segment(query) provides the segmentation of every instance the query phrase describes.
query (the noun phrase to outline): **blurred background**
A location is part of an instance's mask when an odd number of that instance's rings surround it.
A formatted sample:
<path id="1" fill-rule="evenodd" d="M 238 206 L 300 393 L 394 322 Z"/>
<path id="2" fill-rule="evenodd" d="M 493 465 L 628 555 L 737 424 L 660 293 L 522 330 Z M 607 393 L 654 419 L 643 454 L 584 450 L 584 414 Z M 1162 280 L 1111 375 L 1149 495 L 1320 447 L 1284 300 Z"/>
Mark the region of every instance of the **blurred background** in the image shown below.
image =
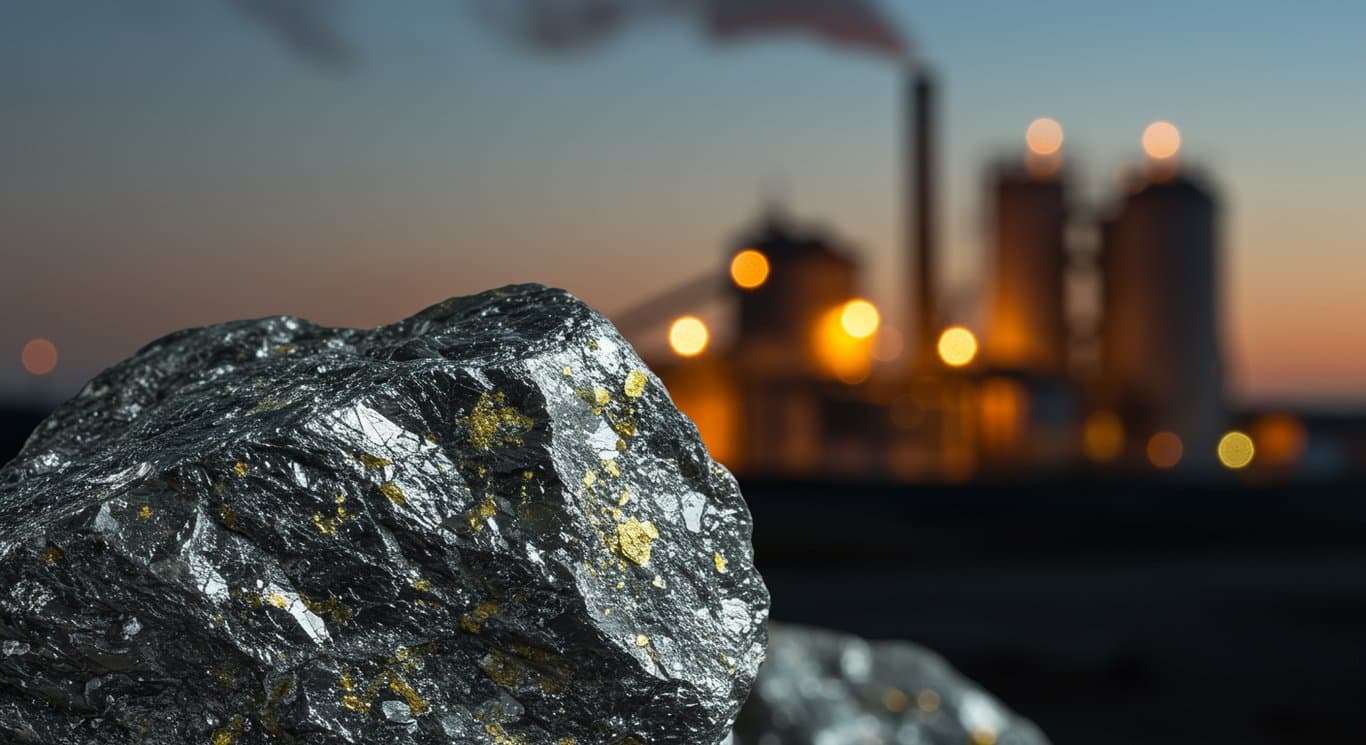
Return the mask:
<path id="1" fill-rule="evenodd" d="M 527 280 L 565 287 L 612 318 L 657 371 L 713 450 L 741 479 L 755 516 L 758 560 L 774 594 L 774 617 L 930 645 L 1061 743 L 1357 741 L 1366 672 L 1366 352 L 1365 252 L 1366 6 L 1333 2 L 881 2 L 873 0 L 415 0 L 397 5 L 340 0 L 0 0 L 0 462 L 10 459 L 40 419 L 103 368 L 178 327 L 286 313 L 329 325 L 378 326 L 451 296 Z"/>

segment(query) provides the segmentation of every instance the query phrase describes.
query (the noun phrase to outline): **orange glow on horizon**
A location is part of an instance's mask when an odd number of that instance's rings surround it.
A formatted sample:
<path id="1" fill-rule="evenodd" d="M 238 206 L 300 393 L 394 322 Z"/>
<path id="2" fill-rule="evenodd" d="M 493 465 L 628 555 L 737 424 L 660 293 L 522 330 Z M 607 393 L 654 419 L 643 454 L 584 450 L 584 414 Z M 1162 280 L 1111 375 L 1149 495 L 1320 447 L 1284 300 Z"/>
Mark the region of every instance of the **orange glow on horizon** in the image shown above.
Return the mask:
<path id="1" fill-rule="evenodd" d="M 952 367 L 962 367 L 971 363 L 978 353 L 978 345 L 975 335 L 969 330 L 960 326 L 947 328 L 940 336 L 937 347 L 939 355 L 943 362 Z"/>
<path id="2" fill-rule="evenodd" d="M 1157 121 L 1152 123 L 1144 130 L 1141 140 L 1144 151 L 1147 156 L 1155 160 L 1164 160 L 1172 158 L 1179 153 L 1182 140 L 1180 132 L 1176 126 L 1166 121 Z"/>
<path id="3" fill-rule="evenodd" d="M 737 286 L 743 289 L 755 289 L 763 285 L 768 278 L 771 270 L 769 261 L 763 252 L 752 249 L 746 249 L 736 254 L 730 263 L 730 272 L 732 279 Z"/>
<path id="4" fill-rule="evenodd" d="M 50 341 L 42 337 L 32 339 L 25 344 L 21 352 L 21 361 L 26 371 L 33 376 L 43 376 L 52 372 L 57 366 L 59 357 L 57 347 Z"/>
<path id="5" fill-rule="evenodd" d="M 693 357 L 702 353 L 706 348 L 709 342 L 709 331 L 704 322 L 693 316 L 684 316 L 674 321 L 670 328 L 669 335 L 670 348 L 681 357 Z"/>
<path id="6" fill-rule="evenodd" d="M 1064 140 L 1064 133 L 1060 124 L 1052 118 L 1043 117 L 1034 120 L 1026 130 L 1026 144 L 1031 153 L 1042 156 L 1048 156 L 1057 153 L 1062 147 Z"/>
<path id="7" fill-rule="evenodd" d="M 1171 432 L 1164 431 L 1154 434 L 1147 443 L 1147 455 L 1149 460 L 1156 468 L 1166 470 L 1174 467 L 1180 463 L 1184 454 L 1184 446 L 1179 436 Z"/>

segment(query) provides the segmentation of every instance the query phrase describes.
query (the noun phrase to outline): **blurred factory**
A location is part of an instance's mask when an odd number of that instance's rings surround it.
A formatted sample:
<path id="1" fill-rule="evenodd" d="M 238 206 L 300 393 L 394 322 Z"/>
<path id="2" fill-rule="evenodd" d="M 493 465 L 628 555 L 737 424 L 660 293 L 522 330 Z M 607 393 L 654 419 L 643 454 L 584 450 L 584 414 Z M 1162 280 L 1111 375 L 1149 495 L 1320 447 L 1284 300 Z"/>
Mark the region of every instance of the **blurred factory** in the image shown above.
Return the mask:
<path id="1" fill-rule="evenodd" d="M 1168 122 L 1154 122 L 1141 135 L 1147 161 L 1130 172 L 1108 205 L 1080 205 L 1063 153 L 1064 130 L 1056 121 L 1041 118 L 1029 125 L 1023 154 L 988 167 L 989 233 L 982 290 L 981 328 L 948 325 L 937 280 L 936 86 L 927 72 L 910 72 L 906 88 L 905 204 L 907 333 L 882 325 L 880 310 L 860 296 L 863 266 L 855 249 L 771 203 L 724 251 L 724 283 L 707 277 L 617 319 L 629 331 L 667 318 L 671 354 L 651 361 L 681 408 L 694 418 L 716 457 L 747 477 L 945 480 L 1123 474 L 1167 474 L 1200 479 L 1239 470 L 1267 475 L 1299 465 L 1307 443 L 1302 422 L 1287 414 L 1241 415 L 1226 408 L 1220 338 L 1220 202 L 1212 187 L 1181 160 L 1180 130 Z M 684 308 L 709 288 L 724 293 L 734 328 L 719 345 L 704 322 Z"/>

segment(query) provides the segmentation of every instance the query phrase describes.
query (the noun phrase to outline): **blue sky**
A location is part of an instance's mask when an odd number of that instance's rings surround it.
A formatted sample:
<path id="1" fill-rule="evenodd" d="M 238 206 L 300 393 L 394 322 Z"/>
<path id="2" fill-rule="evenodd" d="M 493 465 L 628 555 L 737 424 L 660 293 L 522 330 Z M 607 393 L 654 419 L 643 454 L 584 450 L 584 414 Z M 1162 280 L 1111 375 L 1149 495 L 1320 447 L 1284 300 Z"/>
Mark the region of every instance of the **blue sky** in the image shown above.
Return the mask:
<path id="1" fill-rule="evenodd" d="M 716 269 L 726 241 L 752 217 L 766 184 L 779 184 L 794 212 L 826 223 L 858 246 L 870 264 L 865 290 L 885 307 L 899 308 L 899 69 L 893 63 L 786 35 L 717 47 L 687 23 L 650 23 L 584 53 L 552 58 L 528 54 L 471 23 L 461 2 L 338 3 L 336 26 L 358 51 L 356 68 L 338 72 L 302 60 L 220 0 L 5 1 L 0 1 L 0 244 L 5 252 L 0 295 L 0 391 L 66 394 L 97 370 L 157 336 L 180 326 L 287 311 L 331 324 L 371 325 L 407 315 L 427 303 L 507 282 L 534 280 L 565 286 L 606 311 L 620 310 L 683 278 Z M 1236 392 L 1247 398 L 1366 398 L 1366 330 L 1351 322 L 1366 311 L 1358 286 L 1366 274 L 1366 147 L 1366 3 L 1158 2 L 1130 3 L 1058 2 L 883 3 L 944 80 L 946 274 L 968 299 L 979 284 L 984 160 L 1017 149 L 1027 122 L 1044 114 L 1062 121 L 1080 195 L 1098 209 L 1110 203 L 1117 169 L 1138 157 L 1138 135 L 1149 121 L 1165 117 L 1182 127 L 1188 158 L 1211 174 L 1225 198 L 1226 333 Z M 57 341 L 64 362 L 50 381 L 29 381 L 16 352 L 33 335 Z"/>

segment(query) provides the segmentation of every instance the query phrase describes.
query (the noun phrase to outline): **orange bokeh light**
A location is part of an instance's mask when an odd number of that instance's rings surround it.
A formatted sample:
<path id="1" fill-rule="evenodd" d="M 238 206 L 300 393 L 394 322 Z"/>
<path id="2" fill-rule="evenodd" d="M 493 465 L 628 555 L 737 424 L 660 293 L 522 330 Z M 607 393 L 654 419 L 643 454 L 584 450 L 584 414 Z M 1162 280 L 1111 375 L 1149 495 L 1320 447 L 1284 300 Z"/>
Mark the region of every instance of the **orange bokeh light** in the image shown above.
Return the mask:
<path id="1" fill-rule="evenodd" d="M 1281 467 L 1293 465 L 1302 458 L 1307 445 L 1308 437 L 1304 424 L 1296 417 L 1286 414 L 1271 414 L 1257 420 L 1251 427 L 1251 434 L 1258 447 L 1258 455 L 1269 465 Z"/>
<path id="2" fill-rule="evenodd" d="M 757 250 L 747 249 L 736 254 L 730 265 L 730 272 L 732 279 L 737 286 L 743 289 L 755 289 L 763 285 L 769 277 L 770 271 L 770 264 L 765 254 Z"/>
<path id="3" fill-rule="evenodd" d="M 846 333 L 857 339 L 867 339 L 877 332 L 880 323 L 880 314 L 876 307 L 866 300 L 856 299 L 848 302 L 842 306 L 840 317 L 841 326 Z"/>
<path id="4" fill-rule="evenodd" d="M 1043 117 L 1034 120 L 1026 130 L 1026 145 L 1033 154 L 1046 156 L 1056 153 L 1063 147 L 1064 135 L 1061 125 L 1054 119 Z"/>
<path id="5" fill-rule="evenodd" d="M 1159 469 L 1170 469 L 1179 464 L 1184 454 L 1184 447 L 1180 437 L 1171 432 L 1163 431 L 1153 435 L 1147 443 L 1147 454 L 1150 462 Z"/>
<path id="6" fill-rule="evenodd" d="M 25 344 L 21 353 L 21 361 L 26 371 L 35 376 L 41 376 L 51 373 L 56 367 L 59 359 L 57 347 L 50 341 L 44 338 L 34 338 Z"/>
<path id="7" fill-rule="evenodd" d="M 1125 440 L 1123 424 L 1118 415 L 1110 411 L 1097 411 L 1088 416 L 1085 421 L 1083 431 L 1083 446 L 1086 456 L 1094 462 L 1103 463 L 1112 461 L 1123 453 Z"/>
<path id="8" fill-rule="evenodd" d="M 954 326 L 947 329 L 942 333 L 938 341 L 937 350 L 943 362 L 952 367 L 962 367 L 971 363 L 978 353 L 978 345 L 975 335 L 969 330 L 960 326 Z"/>
<path id="9" fill-rule="evenodd" d="M 1176 126 L 1166 121 L 1157 121 L 1152 123 L 1144 130 L 1141 141 L 1144 150 L 1148 157 L 1157 160 L 1163 160 L 1171 158 L 1177 155 L 1180 149 L 1182 140 L 1180 132 Z"/>
<path id="10" fill-rule="evenodd" d="M 684 316 L 674 321 L 670 328 L 669 335 L 670 346 L 675 353 L 684 357 L 692 357 L 701 354 L 706 348 L 709 342 L 709 331 L 704 322 L 693 316 Z"/>
<path id="11" fill-rule="evenodd" d="M 864 382 L 870 376 L 874 341 L 872 333 L 862 337 L 856 336 L 848 331 L 845 317 L 848 303 L 826 311 L 818 320 L 813 336 L 814 357 L 819 368 L 828 375 L 850 385 Z"/>

